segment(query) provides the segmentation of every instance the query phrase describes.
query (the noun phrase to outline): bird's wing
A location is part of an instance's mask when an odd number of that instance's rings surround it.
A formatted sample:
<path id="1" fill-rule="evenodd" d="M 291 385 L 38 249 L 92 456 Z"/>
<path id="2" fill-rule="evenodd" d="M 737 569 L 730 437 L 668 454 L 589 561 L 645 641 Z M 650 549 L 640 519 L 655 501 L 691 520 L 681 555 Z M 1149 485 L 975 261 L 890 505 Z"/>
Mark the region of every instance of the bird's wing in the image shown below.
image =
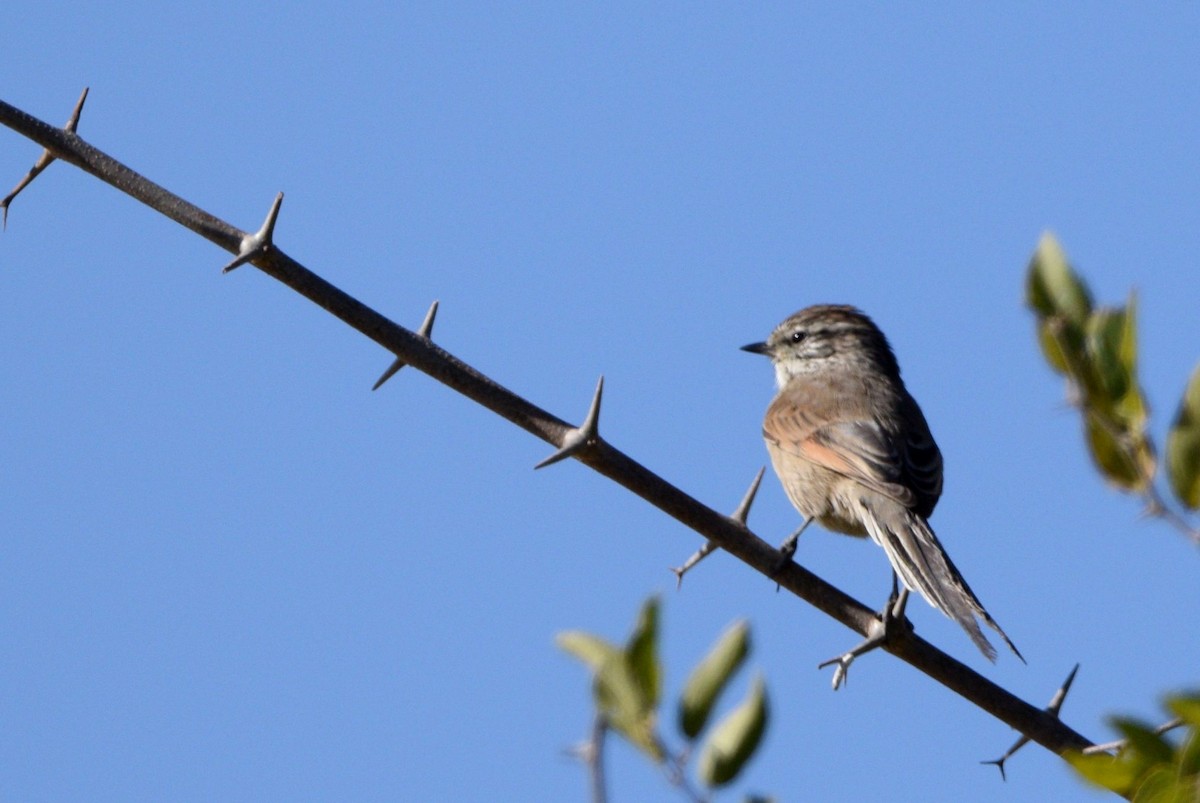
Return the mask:
<path id="1" fill-rule="evenodd" d="M 928 516 L 941 492 L 942 461 L 939 451 L 921 417 L 919 426 L 908 426 L 909 438 L 900 437 L 887 430 L 875 419 L 861 418 L 828 421 L 829 416 L 783 400 L 771 406 L 764 422 L 764 436 L 779 448 L 855 480 L 867 487 L 892 498 L 906 507 Z"/>
<path id="2" fill-rule="evenodd" d="M 906 394 L 899 410 L 906 422 L 905 429 L 906 436 L 903 442 L 905 484 L 914 491 L 917 497 L 916 512 L 927 518 L 932 512 L 942 492 L 943 482 L 943 461 L 941 453 L 930 431 L 927 423 L 918 405 L 911 397 Z"/>

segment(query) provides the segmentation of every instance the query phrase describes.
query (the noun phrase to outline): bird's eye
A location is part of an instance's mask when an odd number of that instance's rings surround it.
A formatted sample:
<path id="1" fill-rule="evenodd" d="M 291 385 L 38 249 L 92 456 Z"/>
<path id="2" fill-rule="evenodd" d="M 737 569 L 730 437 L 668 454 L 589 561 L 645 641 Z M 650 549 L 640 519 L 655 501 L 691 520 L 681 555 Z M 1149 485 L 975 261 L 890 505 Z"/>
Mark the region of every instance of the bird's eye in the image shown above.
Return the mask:
<path id="1" fill-rule="evenodd" d="M 805 331 L 796 331 L 791 334 L 791 342 L 796 343 L 800 343 L 806 338 L 807 334 Z"/>

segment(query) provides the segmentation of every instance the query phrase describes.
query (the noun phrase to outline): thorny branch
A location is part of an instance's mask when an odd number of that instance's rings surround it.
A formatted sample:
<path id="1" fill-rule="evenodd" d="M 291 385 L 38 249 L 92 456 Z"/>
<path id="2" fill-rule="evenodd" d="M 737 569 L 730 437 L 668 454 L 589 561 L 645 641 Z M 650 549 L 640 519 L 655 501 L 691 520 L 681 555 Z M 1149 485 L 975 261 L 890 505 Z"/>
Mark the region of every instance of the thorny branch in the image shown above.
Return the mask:
<path id="1" fill-rule="evenodd" d="M 579 430 L 507 389 L 421 335 L 400 326 L 305 268 L 273 244 L 251 257 L 250 263 L 327 311 L 412 366 L 561 450 Z M 873 611 L 801 566 L 791 562 L 779 570 L 780 552 L 750 531 L 744 522 L 711 509 L 649 470 L 596 434 L 572 452 L 576 459 L 649 502 L 797 596 L 863 636 L 876 617 Z M 244 255 L 243 243 L 257 235 L 244 232 L 164 189 L 81 139 L 73 130 L 55 128 L 0 100 L 0 122 L 47 149 L 52 156 L 76 166 L 124 192 L 238 257 Z M 885 644 L 884 649 L 1056 754 L 1088 747 L 1091 742 L 1047 712 L 1022 700 L 911 632 Z"/>
<path id="2" fill-rule="evenodd" d="M 56 159 L 48 147 L 43 152 L 29 171 L 18 183 L 11 192 L 0 201 L 0 210 L 2 214 L 0 221 L 0 228 L 6 227 L 8 213 L 11 203 L 21 192 L 28 185 Z M 69 119 L 64 128 L 66 132 L 74 133 L 77 128 L 83 106 L 86 100 L 89 89 L 85 88 L 77 102 Z"/>

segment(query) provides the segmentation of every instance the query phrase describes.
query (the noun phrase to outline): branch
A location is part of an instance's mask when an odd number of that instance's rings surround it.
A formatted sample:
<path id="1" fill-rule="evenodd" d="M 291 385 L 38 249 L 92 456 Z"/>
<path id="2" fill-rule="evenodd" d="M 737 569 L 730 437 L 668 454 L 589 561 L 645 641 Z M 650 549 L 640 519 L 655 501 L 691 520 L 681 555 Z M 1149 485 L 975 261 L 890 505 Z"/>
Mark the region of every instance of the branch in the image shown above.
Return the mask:
<path id="1" fill-rule="evenodd" d="M 607 803 L 607 786 L 605 777 L 604 758 L 604 743 L 608 728 L 607 722 L 604 716 L 601 714 L 596 717 L 589 746 L 588 763 L 593 803 Z"/>
<path id="2" fill-rule="evenodd" d="M 500 385 L 421 335 L 403 328 L 315 274 L 273 244 L 251 256 L 253 265 L 329 312 L 412 366 L 557 448 L 570 447 L 579 430 Z M 779 570 L 780 552 L 751 532 L 744 522 L 711 509 L 633 460 L 596 434 L 576 446 L 571 456 L 627 489 L 716 544 L 774 582 L 863 636 L 876 618 L 873 611 L 803 567 L 791 562 Z M 237 257 L 244 256 L 243 241 L 252 242 L 257 235 L 240 230 L 157 185 L 84 141 L 72 131 L 55 128 L 0 100 L 0 122 L 44 147 L 55 157 L 76 166 L 146 204 Z M 884 649 L 1054 753 L 1086 748 L 1092 743 L 1047 712 L 1025 702 L 915 635 L 908 632 L 884 645 Z"/>
<path id="3" fill-rule="evenodd" d="M 1046 708 L 1047 712 L 1056 718 L 1060 717 L 1060 710 L 1073 683 L 1079 668 L 1078 662 L 1070 672 L 1066 679 L 1056 692 Z M 1004 754 L 997 759 L 981 761 L 982 764 L 988 764 L 997 766 L 1000 772 L 1002 780 L 1006 780 L 1005 766 L 1007 761 L 1031 740 L 1023 734 Z M 1093 747 L 1086 750 L 1095 749 Z"/>
<path id="4" fill-rule="evenodd" d="M 598 713 L 594 720 L 589 739 L 566 750 L 566 754 L 586 765 L 588 770 L 589 782 L 592 803 L 607 803 L 607 787 L 604 760 L 604 747 L 609 727 L 608 721 L 604 714 Z"/>
<path id="5" fill-rule="evenodd" d="M 11 192 L 0 201 L 0 210 L 2 214 L 0 221 L 0 229 L 5 228 L 10 204 L 22 191 L 28 185 L 55 160 L 55 157 L 47 147 L 43 152 L 29 171 L 18 183 Z M 85 87 L 73 110 L 71 115 L 64 127 L 66 131 L 74 133 L 77 129 L 82 109 L 87 97 L 89 89 Z"/>

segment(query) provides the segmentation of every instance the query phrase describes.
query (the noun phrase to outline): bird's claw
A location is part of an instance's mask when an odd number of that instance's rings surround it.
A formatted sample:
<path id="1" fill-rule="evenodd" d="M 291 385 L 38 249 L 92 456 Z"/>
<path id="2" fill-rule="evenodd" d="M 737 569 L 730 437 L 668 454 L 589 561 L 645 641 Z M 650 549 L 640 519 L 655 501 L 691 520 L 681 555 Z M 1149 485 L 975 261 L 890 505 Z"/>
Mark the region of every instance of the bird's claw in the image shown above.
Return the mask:
<path id="1" fill-rule="evenodd" d="M 890 596 L 883 610 L 872 619 L 865 640 L 845 653 L 818 664 L 818 670 L 831 665 L 836 665 L 831 687 L 836 691 L 848 681 L 848 669 L 855 659 L 886 644 L 897 632 L 896 628 L 911 630 L 911 626 L 905 618 L 905 610 L 909 591 L 906 589 L 897 596 Z"/>
<path id="2" fill-rule="evenodd" d="M 832 681 L 832 687 L 834 691 L 838 690 L 845 682 L 848 676 L 848 670 L 850 665 L 857 656 L 851 652 L 826 661 L 819 664 L 818 668 L 822 669 L 830 665 L 837 664 Z"/>

